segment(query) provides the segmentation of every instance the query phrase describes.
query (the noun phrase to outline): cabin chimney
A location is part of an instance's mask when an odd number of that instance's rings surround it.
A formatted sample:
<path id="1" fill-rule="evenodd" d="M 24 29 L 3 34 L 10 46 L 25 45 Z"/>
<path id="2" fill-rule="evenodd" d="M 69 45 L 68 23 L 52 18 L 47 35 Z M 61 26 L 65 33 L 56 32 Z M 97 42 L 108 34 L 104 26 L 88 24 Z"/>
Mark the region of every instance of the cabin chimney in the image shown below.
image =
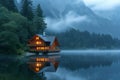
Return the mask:
<path id="1" fill-rule="evenodd" d="M 46 36 L 46 34 L 47 33 L 43 32 L 43 36 Z"/>

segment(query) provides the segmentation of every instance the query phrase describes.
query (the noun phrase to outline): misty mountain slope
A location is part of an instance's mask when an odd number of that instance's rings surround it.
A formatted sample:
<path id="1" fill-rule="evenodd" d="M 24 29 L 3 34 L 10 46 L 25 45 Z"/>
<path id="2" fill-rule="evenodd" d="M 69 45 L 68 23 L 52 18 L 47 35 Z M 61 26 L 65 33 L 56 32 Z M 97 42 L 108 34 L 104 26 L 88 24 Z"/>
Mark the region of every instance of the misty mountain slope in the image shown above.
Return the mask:
<path id="1" fill-rule="evenodd" d="M 45 0 L 33 0 L 33 6 L 36 7 L 39 3 L 41 6 L 45 17 L 49 17 L 48 16 L 52 18 L 58 18 L 59 17 L 58 13 L 60 12 L 56 9 L 55 10 L 54 4 L 53 6 L 52 1 L 48 0 L 44 1 Z"/>
<path id="2" fill-rule="evenodd" d="M 120 36 L 115 32 L 120 32 L 116 29 L 119 28 L 112 22 L 113 21 L 106 18 L 101 17 L 97 15 L 81 1 L 80 3 L 71 2 L 69 2 L 73 0 L 70 0 L 64 2 L 63 0 L 55 0 L 57 1 L 48 0 L 42 1 L 44 0 L 33 0 L 34 4 L 36 4 L 40 3 L 42 8 L 44 12 L 44 14 L 46 18 L 46 22 L 48 25 L 48 30 L 56 32 L 62 32 L 67 30 L 71 28 L 81 29 L 79 30 L 83 31 L 86 30 L 90 32 L 102 33 L 114 35 L 112 36 L 116 37 Z"/>
<path id="3" fill-rule="evenodd" d="M 119 10 L 120 7 L 118 7 L 112 10 L 102 11 L 95 11 L 97 15 L 98 14 L 100 16 L 101 16 L 108 19 L 112 21 L 116 24 L 119 24 L 120 26 L 119 20 L 120 22 L 120 14 L 119 16 L 120 12 L 120 8 Z"/>
<path id="4" fill-rule="evenodd" d="M 47 29 L 48 31 L 57 32 L 63 32 L 70 29 L 71 28 L 79 29 L 79 30 L 83 31 L 88 30 L 86 31 L 98 33 L 110 34 L 114 37 L 119 37 L 120 39 L 119 33 L 120 35 L 119 28 L 118 30 L 119 26 L 118 23 L 120 18 L 116 16 L 118 16 L 118 14 L 115 14 L 115 17 L 113 17 L 110 19 L 106 17 L 108 12 L 103 13 L 99 12 L 99 14 L 94 12 L 90 8 L 86 6 L 82 0 L 81 1 L 79 0 L 53 0 L 55 1 L 51 0 L 32 0 L 33 2 L 33 6 L 35 7 L 38 5 L 36 4 L 41 4 L 41 7 L 43 11 L 45 18 L 45 20 L 47 24 Z M 111 13 L 112 14 L 113 10 Z M 103 15 L 105 16 L 100 16 Z M 102 15 L 99 15 L 100 14 Z"/>
<path id="5" fill-rule="evenodd" d="M 109 29 L 116 25 L 112 24 L 113 23 L 109 20 L 101 17 L 97 15 L 89 8 L 84 5 L 84 3 L 80 4 L 82 5 L 73 6 L 75 5 L 71 6 L 69 5 L 68 7 L 67 5 L 63 13 L 63 17 L 65 14 L 66 16 L 68 12 L 69 13 L 71 11 L 72 11 L 78 15 L 79 16 L 86 16 L 88 20 L 87 20 L 83 22 L 79 22 L 74 24 L 73 22 L 74 25 L 72 26 L 77 26 L 75 27 L 81 30 L 87 30 L 92 32 L 96 32 L 99 33 L 97 32 L 101 33 L 99 32 L 105 33 L 109 33 L 109 35 L 111 31 L 113 33 L 116 31 L 113 29 L 111 30 Z"/>

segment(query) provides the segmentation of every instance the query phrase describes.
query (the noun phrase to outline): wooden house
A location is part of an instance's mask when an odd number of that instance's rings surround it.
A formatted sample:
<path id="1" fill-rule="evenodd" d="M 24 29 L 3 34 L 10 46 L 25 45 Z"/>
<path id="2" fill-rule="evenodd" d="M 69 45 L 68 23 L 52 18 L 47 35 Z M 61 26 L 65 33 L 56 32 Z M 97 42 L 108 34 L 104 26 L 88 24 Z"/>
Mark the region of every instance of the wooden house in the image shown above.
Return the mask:
<path id="1" fill-rule="evenodd" d="M 57 38 L 54 36 L 49 36 L 36 34 L 36 35 L 31 38 L 28 42 L 28 46 L 29 46 L 31 52 L 40 53 L 46 53 L 55 52 L 59 52 L 60 51 L 59 46 L 59 44 Z"/>

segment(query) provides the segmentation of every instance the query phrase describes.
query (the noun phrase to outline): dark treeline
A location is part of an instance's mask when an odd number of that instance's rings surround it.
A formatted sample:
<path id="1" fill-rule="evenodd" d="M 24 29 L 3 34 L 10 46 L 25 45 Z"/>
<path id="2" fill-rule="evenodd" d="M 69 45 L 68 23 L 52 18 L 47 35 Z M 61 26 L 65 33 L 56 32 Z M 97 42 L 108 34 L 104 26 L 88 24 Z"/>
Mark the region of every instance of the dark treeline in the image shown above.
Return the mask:
<path id="1" fill-rule="evenodd" d="M 26 51 L 26 44 L 29 38 L 36 34 L 37 33 L 38 33 L 42 34 L 46 27 L 46 23 L 44 21 L 43 13 L 41 9 L 40 4 L 33 10 L 32 5 L 32 1 L 30 0 L 22 0 L 21 2 L 22 6 L 21 10 L 18 10 L 15 4 L 14 0 L 0 0 L 0 53 L 15 54 L 25 53 L 24 52 L 25 49 Z M 77 30 L 71 29 L 71 30 L 64 33 L 58 34 L 57 35 L 59 39 L 61 46 L 61 48 L 66 49 L 76 49 L 93 48 L 99 48 L 104 49 L 109 48 L 116 48 L 120 47 L 120 41 L 117 39 L 113 39 L 110 35 L 96 34 L 90 34 L 89 32 L 85 31 L 86 32 L 81 32 Z"/>
<path id="2" fill-rule="evenodd" d="M 82 32 L 78 30 L 72 29 L 68 31 L 63 33 L 57 34 L 55 35 L 58 37 L 60 44 L 61 48 L 64 49 L 109 49 L 120 48 L 120 40 L 116 39 L 113 38 L 109 35 L 100 34 L 90 33 L 86 31 Z"/>
<path id="3" fill-rule="evenodd" d="M 45 28 L 46 24 L 45 24 L 41 8 L 39 4 L 35 10 L 32 9 L 32 4 L 31 0 L 22 0 L 22 7 L 20 11 L 18 10 L 17 9 L 17 8 L 14 1 L 16 0 L 0 0 L 0 80 L 33 80 L 33 78 L 35 74 L 30 70 L 29 70 L 28 66 L 25 61 L 24 58 L 20 58 L 18 55 L 22 54 L 27 49 L 26 44 L 29 38 L 33 36 L 34 34 L 38 33 L 42 33 Z M 34 79 L 37 80 L 42 80 L 36 76 L 39 79 Z"/>
<path id="4" fill-rule="evenodd" d="M 14 0 L 0 0 L 0 53 L 14 54 L 18 54 L 23 53 L 26 47 L 27 40 L 32 36 L 37 33 L 42 33 L 46 27 L 46 25 L 44 21 L 44 19 L 40 5 L 40 4 L 38 5 L 36 9 L 33 10 L 32 5 L 32 4 L 31 0 L 22 0 L 21 5 L 22 3 L 22 7 L 20 11 L 16 9 L 18 8 L 16 6 Z"/>

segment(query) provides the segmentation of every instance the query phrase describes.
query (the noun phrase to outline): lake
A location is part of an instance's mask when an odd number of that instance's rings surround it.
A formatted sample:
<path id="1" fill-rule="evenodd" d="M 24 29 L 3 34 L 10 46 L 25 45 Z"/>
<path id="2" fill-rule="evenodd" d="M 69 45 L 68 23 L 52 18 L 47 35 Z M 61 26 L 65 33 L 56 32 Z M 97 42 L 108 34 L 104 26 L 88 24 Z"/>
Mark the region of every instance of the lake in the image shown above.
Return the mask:
<path id="1" fill-rule="evenodd" d="M 61 58 L 60 65 L 57 71 L 58 72 L 52 73 L 45 73 L 45 75 L 47 78 L 47 80 L 120 80 L 120 50 L 63 50 L 65 51 L 61 51 Z"/>

